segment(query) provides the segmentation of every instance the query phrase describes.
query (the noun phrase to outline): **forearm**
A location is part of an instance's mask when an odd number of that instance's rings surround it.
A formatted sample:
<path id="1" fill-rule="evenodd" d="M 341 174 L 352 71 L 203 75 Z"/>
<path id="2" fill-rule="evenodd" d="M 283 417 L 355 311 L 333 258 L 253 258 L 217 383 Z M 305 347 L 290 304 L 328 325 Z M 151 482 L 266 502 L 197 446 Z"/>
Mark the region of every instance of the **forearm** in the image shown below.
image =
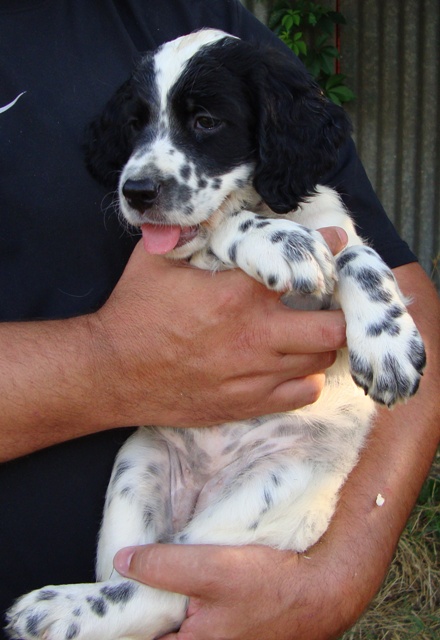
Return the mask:
<path id="1" fill-rule="evenodd" d="M 316 620 L 317 629 L 330 629 L 334 635 L 321 635 L 317 632 L 316 638 L 336 637 L 355 622 L 379 588 L 385 576 L 399 538 L 427 475 L 439 441 L 440 417 L 437 382 L 439 374 L 439 327 L 440 307 L 438 299 L 427 278 L 419 278 L 417 264 L 397 269 L 396 275 L 404 293 L 414 297 L 410 309 L 425 340 L 428 364 L 418 392 L 411 401 L 392 410 L 379 409 L 374 430 L 357 466 L 350 476 L 342 491 L 337 510 L 327 533 L 321 541 L 300 562 L 307 563 L 304 572 L 313 568 L 334 593 L 334 599 L 330 596 L 322 610 L 323 620 Z M 380 493 L 385 500 L 383 506 L 376 505 L 376 497 Z M 308 624 L 305 618 L 301 623 Z"/>
<path id="2" fill-rule="evenodd" d="M 69 439 L 84 435 L 105 428 L 105 414 L 100 406 L 101 390 L 101 379 L 96 368 L 95 347 L 89 327 L 89 320 L 87 316 L 69 320 L 13 323 L 0 324 L 0 460 L 3 461 Z"/>

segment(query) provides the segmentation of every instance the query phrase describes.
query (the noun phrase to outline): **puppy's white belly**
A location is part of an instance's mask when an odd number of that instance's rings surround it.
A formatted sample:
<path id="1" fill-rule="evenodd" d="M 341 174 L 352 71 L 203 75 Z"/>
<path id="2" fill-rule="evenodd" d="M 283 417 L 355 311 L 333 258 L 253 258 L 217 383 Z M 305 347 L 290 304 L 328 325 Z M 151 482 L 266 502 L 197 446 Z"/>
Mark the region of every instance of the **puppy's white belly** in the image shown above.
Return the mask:
<path id="1" fill-rule="evenodd" d="M 229 487 L 236 486 L 242 476 L 254 468 L 276 468 L 293 460 L 311 464 L 344 476 L 354 464 L 370 422 L 374 408 L 373 401 L 354 385 L 348 373 L 340 373 L 346 354 L 341 352 L 338 360 L 328 374 L 327 383 L 318 401 L 312 405 L 287 413 L 264 416 L 251 420 L 225 424 L 207 429 L 195 429 L 185 430 L 170 428 L 141 429 L 147 439 L 154 433 L 154 437 L 167 442 L 170 459 L 170 491 L 173 528 L 174 533 L 181 531 L 190 519 L 225 496 Z"/>
<path id="2" fill-rule="evenodd" d="M 290 450 L 296 446 L 300 449 L 301 432 L 292 430 L 288 437 L 274 435 L 277 429 L 289 422 L 289 418 L 285 416 L 269 416 L 245 422 L 227 424 L 210 428 L 208 434 L 203 430 L 193 430 L 194 438 L 193 445 L 189 450 L 185 445 L 189 434 L 182 435 L 178 430 L 160 429 L 160 434 L 168 443 L 173 444 L 169 447 L 170 459 L 170 487 L 173 533 L 181 531 L 192 517 L 202 511 L 210 504 L 214 504 L 236 480 L 242 470 L 249 468 L 264 457 L 270 457 L 273 461 L 273 456 Z M 296 421 L 292 416 L 292 423 Z"/>

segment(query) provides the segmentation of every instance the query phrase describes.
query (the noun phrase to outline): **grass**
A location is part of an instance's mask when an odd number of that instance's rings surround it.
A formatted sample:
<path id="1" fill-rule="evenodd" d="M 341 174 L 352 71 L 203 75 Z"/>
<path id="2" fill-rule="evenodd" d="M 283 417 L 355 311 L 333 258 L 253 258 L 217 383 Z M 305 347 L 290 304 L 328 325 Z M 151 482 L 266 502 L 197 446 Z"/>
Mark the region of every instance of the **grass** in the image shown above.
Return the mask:
<path id="1" fill-rule="evenodd" d="M 430 276 L 432 280 L 439 290 L 440 292 L 440 251 L 432 260 L 432 270 Z"/>
<path id="2" fill-rule="evenodd" d="M 342 636 L 342 640 L 440 640 L 440 455 L 439 453 L 422 490 L 417 504 L 402 536 L 387 578 L 380 591 L 367 611 L 356 625 Z"/>

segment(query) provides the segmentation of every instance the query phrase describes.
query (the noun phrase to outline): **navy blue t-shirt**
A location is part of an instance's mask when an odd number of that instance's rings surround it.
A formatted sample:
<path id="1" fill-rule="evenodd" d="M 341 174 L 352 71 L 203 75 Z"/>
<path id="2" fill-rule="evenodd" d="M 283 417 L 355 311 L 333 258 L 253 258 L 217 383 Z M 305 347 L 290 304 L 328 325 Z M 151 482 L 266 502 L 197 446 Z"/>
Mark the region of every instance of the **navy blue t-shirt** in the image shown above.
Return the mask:
<path id="1" fill-rule="evenodd" d="M 82 146 L 84 127 L 102 108 L 118 86 L 127 78 L 140 51 L 152 49 L 165 41 L 204 26 L 220 28 L 246 39 L 271 42 L 276 46 L 285 46 L 235 0 L 164 0 L 156 3 L 146 0 L 3 0 L 0 6 L 0 312 L 1 321 L 63 318 L 92 311 L 102 306 L 122 272 L 137 239 L 123 231 L 112 205 L 112 195 L 90 177 L 84 166 Z M 95 546 L 105 491 L 114 457 L 130 430 L 120 429 L 61 444 L 0 466 L 0 612 L 18 595 L 47 584 L 93 581 Z M 340 167 L 328 181 L 341 192 L 360 229 L 391 267 L 415 260 L 407 245 L 400 240 L 373 192 L 352 143 L 342 150 Z"/>

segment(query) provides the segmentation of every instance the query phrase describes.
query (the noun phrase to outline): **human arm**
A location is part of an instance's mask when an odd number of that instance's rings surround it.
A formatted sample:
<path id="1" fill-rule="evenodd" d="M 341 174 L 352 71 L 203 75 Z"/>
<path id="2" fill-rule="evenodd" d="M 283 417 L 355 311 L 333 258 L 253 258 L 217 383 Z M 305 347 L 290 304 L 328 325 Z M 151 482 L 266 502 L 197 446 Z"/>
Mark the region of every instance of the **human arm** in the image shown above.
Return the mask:
<path id="1" fill-rule="evenodd" d="M 96 313 L 65 320 L 0 324 L 0 448 L 2 461 L 60 442 L 113 427 L 143 424 L 198 426 L 290 408 L 310 402 L 322 389 L 322 371 L 334 360 L 334 350 L 344 342 L 345 326 L 341 313 L 296 313 L 295 320 L 276 295 L 238 271 L 213 274 L 182 266 L 161 258 L 151 258 L 138 244 L 119 282 L 106 304 Z M 340 239 L 327 230 L 326 237 L 335 252 L 341 247 Z"/>
<path id="2" fill-rule="evenodd" d="M 166 636 L 166 640 L 217 640 L 221 639 L 261 640 L 325 640 L 338 637 L 356 621 L 376 593 L 385 576 L 399 538 L 428 471 L 439 440 L 440 412 L 437 397 L 437 380 L 439 375 L 440 344 L 439 329 L 440 305 L 436 292 L 419 266 L 414 263 L 397 268 L 395 274 L 404 293 L 414 298 L 410 309 L 424 338 L 428 356 L 428 365 L 418 393 L 409 403 L 391 410 L 380 409 L 373 432 L 357 466 L 342 489 L 338 507 L 328 530 L 319 543 L 302 555 L 276 551 L 263 547 L 181 547 L 154 545 L 136 550 L 127 569 L 130 552 L 124 551 L 117 555 L 115 565 L 118 571 L 159 588 L 181 591 L 192 596 L 188 616 L 179 633 Z M 381 508 L 374 503 L 379 492 L 385 497 L 385 503 Z"/>

